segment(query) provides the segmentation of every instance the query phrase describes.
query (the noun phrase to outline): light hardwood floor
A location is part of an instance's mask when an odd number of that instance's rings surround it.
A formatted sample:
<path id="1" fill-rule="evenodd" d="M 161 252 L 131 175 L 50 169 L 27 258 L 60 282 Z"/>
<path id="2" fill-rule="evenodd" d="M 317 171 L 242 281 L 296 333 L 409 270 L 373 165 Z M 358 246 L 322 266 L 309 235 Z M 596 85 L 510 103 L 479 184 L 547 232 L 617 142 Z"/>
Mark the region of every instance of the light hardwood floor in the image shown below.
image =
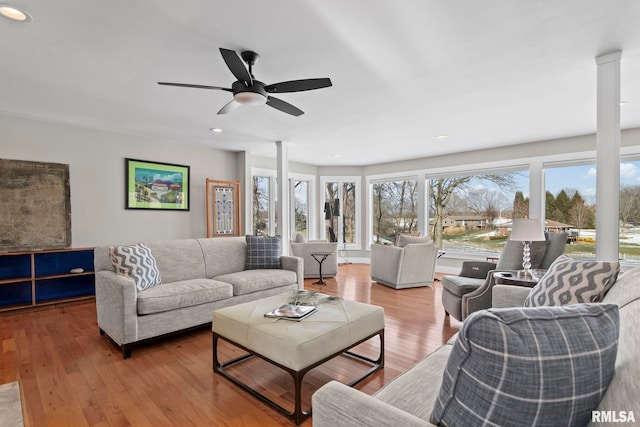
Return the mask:
<path id="1" fill-rule="evenodd" d="M 119 351 L 104 337 L 99 335 L 94 302 L 50 310 L 0 317 L 0 384 L 20 380 L 26 425 L 31 427 L 50 426 L 192 426 L 293 426 L 290 421 L 212 371 L 212 348 L 210 328 L 205 328 L 135 347 L 131 359 L 123 360 Z M 370 395 L 448 340 L 459 329 L 460 323 L 443 315 L 440 281 L 432 287 L 396 290 L 371 282 L 369 266 L 363 263 L 339 266 L 338 278 L 327 280 L 327 287 L 310 284 L 315 280 L 305 279 L 305 288 L 385 307 L 385 367 L 355 387 Z M 292 405 L 292 382 L 285 373 L 259 360 L 253 359 L 235 368 L 235 373 L 283 405 Z M 311 371 L 305 378 L 303 396 L 304 405 L 309 406 L 312 392 L 331 379 L 347 382 L 365 368 L 351 358 L 341 356 Z M 378 348 L 375 339 L 359 346 L 357 350 L 373 356 Z M 226 358 L 239 354 L 238 350 L 224 343 L 221 350 Z M 312 426 L 311 419 L 301 425 Z"/>

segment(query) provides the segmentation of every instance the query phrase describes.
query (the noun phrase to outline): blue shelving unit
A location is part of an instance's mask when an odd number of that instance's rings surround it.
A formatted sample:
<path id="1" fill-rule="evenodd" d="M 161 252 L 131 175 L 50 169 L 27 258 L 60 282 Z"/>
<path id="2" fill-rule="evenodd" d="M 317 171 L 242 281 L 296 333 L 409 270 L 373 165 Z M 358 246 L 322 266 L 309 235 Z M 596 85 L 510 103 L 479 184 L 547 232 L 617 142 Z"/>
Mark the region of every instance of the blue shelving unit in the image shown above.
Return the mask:
<path id="1" fill-rule="evenodd" d="M 0 312 L 50 306 L 93 299 L 95 294 L 95 279 L 93 261 L 93 248 L 32 251 L 0 254 Z M 71 270 L 78 271 L 79 268 L 83 271 L 71 273 Z"/>

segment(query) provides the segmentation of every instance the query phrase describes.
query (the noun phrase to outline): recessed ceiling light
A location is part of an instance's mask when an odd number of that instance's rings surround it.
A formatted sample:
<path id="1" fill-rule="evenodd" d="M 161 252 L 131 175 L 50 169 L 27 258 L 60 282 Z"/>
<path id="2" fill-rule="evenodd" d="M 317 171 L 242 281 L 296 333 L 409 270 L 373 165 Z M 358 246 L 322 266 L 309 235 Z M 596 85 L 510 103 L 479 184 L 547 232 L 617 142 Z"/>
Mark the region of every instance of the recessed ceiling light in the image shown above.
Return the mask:
<path id="1" fill-rule="evenodd" d="M 333 157 L 336 158 L 343 156 L 340 154 L 333 154 Z"/>
<path id="2" fill-rule="evenodd" d="M 442 134 L 438 135 L 435 137 L 438 139 L 444 139 L 448 138 L 448 135 Z"/>
<path id="3" fill-rule="evenodd" d="M 211 133 L 212 132 L 219 133 L 223 132 L 223 130 L 219 128 L 210 128 Z"/>
<path id="4" fill-rule="evenodd" d="M 23 23 L 27 23 L 32 21 L 31 15 L 27 12 L 14 6 L 4 3 L 0 3 L 0 15 L 12 20 Z"/>
<path id="5" fill-rule="evenodd" d="M 626 101 L 620 101 L 620 106 L 624 106 L 628 103 Z"/>

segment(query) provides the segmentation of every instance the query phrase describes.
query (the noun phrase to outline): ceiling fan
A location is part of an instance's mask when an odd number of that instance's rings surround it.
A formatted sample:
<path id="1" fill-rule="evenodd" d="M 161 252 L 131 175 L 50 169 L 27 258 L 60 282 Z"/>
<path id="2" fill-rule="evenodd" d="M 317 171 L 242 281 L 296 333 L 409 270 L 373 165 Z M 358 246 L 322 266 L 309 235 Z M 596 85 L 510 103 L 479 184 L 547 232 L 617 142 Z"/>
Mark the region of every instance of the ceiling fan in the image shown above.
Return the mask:
<path id="1" fill-rule="evenodd" d="M 288 81 L 267 85 L 255 79 L 252 69 L 259 58 L 258 54 L 252 51 L 245 51 L 241 52 L 242 61 L 235 50 L 220 48 L 222 56 L 227 66 L 237 80 L 233 83 L 231 88 L 191 84 L 163 82 L 158 82 L 159 85 L 163 85 L 225 91 L 232 92 L 234 99 L 221 108 L 217 114 L 227 114 L 243 104 L 257 105 L 265 103 L 271 107 L 294 116 L 299 116 L 305 113 L 291 104 L 268 94 L 275 93 L 299 92 L 323 88 L 332 86 L 331 80 L 327 78 L 308 79 Z M 247 64 L 248 68 L 244 66 L 243 61 Z"/>

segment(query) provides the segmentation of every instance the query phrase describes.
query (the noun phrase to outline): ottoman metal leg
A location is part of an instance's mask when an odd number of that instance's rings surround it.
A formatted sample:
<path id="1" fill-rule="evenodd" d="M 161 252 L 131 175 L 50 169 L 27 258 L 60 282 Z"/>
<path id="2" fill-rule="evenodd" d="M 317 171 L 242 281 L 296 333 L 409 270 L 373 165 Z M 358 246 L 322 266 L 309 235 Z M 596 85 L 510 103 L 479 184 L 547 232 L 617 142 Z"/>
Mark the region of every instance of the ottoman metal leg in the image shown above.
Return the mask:
<path id="1" fill-rule="evenodd" d="M 240 387 L 293 421 L 298 425 L 311 415 L 311 408 L 307 411 L 302 410 L 301 395 L 303 378 L 309 371 L 335 357 L 344 354 L 372 364 L 370 369 L 346 385 L 353 386 L 378 370 L 384 368 L 384 329 L 383 329 L 341 350 L 298 371 L 291 369 L 252 351 L 214 332 L 212 341 L 213 351 L 213 371 L 222 375 Z M 282 369 L 291 375 L 294 385 L 294 411 L 291 412 L 252 388 L 248 385 L 227 372 L 225 368 L 246 360 L 254 356 L 258 357 L 273 365 Z M 348 350 L 378 335 L 380 342 L 380 353 L 377 359 L 372 359 Z M 248 353 L 222 363 L 219 361 L 217 349 L 219 339 L 223 339 L 233 345 L 246 351 Z"/>

